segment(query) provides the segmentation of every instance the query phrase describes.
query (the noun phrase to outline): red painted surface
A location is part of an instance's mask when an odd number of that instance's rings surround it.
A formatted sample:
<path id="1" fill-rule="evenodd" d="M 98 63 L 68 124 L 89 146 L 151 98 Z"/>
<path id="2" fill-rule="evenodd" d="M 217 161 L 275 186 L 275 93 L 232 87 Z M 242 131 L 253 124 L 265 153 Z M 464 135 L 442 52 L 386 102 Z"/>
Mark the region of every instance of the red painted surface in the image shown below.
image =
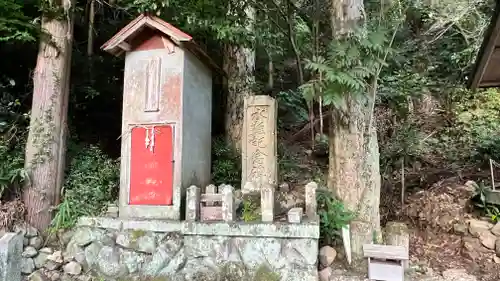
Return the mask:
<path id="1" fill-rule="evenodd" d="M 131 134 L 130 192 L 129 205 L 172 205 L 173 175 L 173 127 L 168 125 L 159 126 L 137 127 L 133 128 Z M 153 127 L 155 131 L 154 138 L 153 152 L 150 145 L 146 148 L 146 138 L 147 134 L 151 140 L 151 131 Z"/>
<path id="2" fill-rule="evenodd" d="M 163 49 L 165 48 L 163 40 L 166 40 L 171 41 L 168 39 L 163 39 L 162 35 L 157 34 L 150 37 L 149 37 L 139 44 L 138 46 L 134 48 L 134 51 L 155 50 L 153 49 Z"/>

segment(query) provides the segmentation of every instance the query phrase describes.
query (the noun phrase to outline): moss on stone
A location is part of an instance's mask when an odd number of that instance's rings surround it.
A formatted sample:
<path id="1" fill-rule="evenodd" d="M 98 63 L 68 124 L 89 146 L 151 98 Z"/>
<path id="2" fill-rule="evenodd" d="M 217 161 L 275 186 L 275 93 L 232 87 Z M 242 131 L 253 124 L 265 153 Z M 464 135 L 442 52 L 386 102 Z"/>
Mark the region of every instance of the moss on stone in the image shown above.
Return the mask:
<path id="1" fill-rule="evenodd" d="M 264 265 L 261 265 L 256 271 L 254 275 L 254 277 L 252 281 L 280 281 L 281 277 L 280 274 L 277 273 L 271 270 L 268 266 Z"/>
<path id="2" fill-rule="evenodd" d="M 141 237 L 145 236 L 147 233 L 145 231 L 141 230 L 132 230 L 131 233 L 131 238 L 132 240 L 136 240 L 140 238 Z"/>

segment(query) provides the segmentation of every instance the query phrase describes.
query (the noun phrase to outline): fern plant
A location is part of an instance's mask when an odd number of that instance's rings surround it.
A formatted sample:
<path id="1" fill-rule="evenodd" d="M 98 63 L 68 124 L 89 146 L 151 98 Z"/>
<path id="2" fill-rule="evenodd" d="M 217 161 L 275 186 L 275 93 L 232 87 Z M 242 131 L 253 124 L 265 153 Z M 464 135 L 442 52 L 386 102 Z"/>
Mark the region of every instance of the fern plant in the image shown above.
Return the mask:
<path id="1" fill-rule="evenodd" d="M 331 42 L 327 52 L 326 57 L 319 56 L 307 61 L 306 68 L 319 74 L 316 78 L 309 81 L 300 88 L 306 100 L 312 100 L 321 96 L 323 105 L 328 106 L 332 106 L 341 111 L 347 109 L 347 94 L 355 99 L 366 94 L 369 84 L 368 79 L 376 75 L 385 63 L 382 55 L 386 53 L 389 47 L 389 40 L 386 30 L 382 28 L 372 30 L 356 29 L 351 33 Z"/>

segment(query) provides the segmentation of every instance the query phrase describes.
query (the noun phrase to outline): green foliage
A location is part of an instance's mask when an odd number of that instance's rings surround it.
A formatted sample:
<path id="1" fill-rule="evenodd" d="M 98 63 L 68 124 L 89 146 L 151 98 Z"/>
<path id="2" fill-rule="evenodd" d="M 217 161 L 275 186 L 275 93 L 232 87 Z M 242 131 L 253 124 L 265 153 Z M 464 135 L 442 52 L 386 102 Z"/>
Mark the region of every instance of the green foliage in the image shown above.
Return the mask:
<path id="1" fill-rule="evenodd" d="M 32 23 L 30 18 L 24 15 L 22 8 L 25 1 L 21 0 L 0 0 L 0 42 L 13 41 L 35 41 L 34 33 L 36 26 Z"/>
<path id="2" fill-rule="evenodd" d="M 119 166 L 117 161 L 111 159 L 102 153 L 97 147 L 93 146 L 84 147 L 74 146 L 69 154 L 73 156 L 69 166 L 67 175 L 63 189 L 63 199 L 61 204 L 57 208 L 55 217 L 52 223 L 53 229 L 62 229 L 72 227 L 80 216 L 95 216 L 103 212 L 108 203 L 115 200 L 117 194 L 119 178 Z"/>
<path id="3" fill-rule="evenodd" d="M 318 211 L 320 218 L 320 236 L 325 244 L 333 244 L 341 242 L 341 233 L 342 227 L 348 225 L 351 220 L 355 218 L 354 214 L 345 208 L 344 204 L 333 195 L 330 191 L 322 189 L 318 189 L 317 195 Z"/>
<path id="4" fill-rule="evenodd" d="M 497 89 L 490 89 L 468 96 L 464 95 L 463 102 L 457 102 L 454 108 L 454 113 L 456 117 L 457 131 L 463 136 L 467 136 L 466 142 L 472 145 L 471 156 L 477 158 L 484 159 L 489 157 L 496 158 L 500 153 L 500 94 Z"/>
<path id="5" fill-rule="evenodd" d="M 25 129 L 27 114 L 19 114 L 19 100 L 15 99 L 11 94 L 12 87 L 15 86 L 15 81 L 11 79 L 6 79 L 7 81 L 0 84 L 0 174 L 0 199 L 6 199 L 4 195 L 16 195 L 20 190 L 20 188 L 25 181 L 29 179 L 24 166 L 24 150 L 27 136 Z"/>
<path id="6" fill-rule="evenodd" d="M 242 213 L 242 220 L 245 222 L 253 222 L 257 220 L 260 216 L 258 212 L 256 211 L 259 209 L 257 204 L 256 203 L 251 201 L 252 200 L 243 200 Z"/>
<path id="7" fill-rule="evenodd" d="M 218 185 L 221 184 L 226 184 L 234 186 L 239 186 L 241 182 L 241 156 L 222 138 L 217 138 L 213 140 L 212 149 L 212 182 Z"/>
<path id="8" fill-rule="evenodd" d="M 307 69 L 321 74 L 323 79 L 317 79 L 311 80 L 301 87 L 305 98 L 312 101 L 315 97 L 316 93 L 322 93 L 323 99 L 323 104 L 327 106 L 332 106 L 343 111 L 347 108 L 346 95 L 352 95 L 353 97 L 366 95 L 369 84 L 368 78 L 375 76 L 379 70 L 386 63 L 379 57 L 387 51 L 389 39 L 386 30 L 380 28 L 366 31 L 359 29 L 345 36 L 331 42 L 328 51 L 327 58 L 317 57 L 307 61 Z"/>
<path id="9" fill-rule="evenodd" d="M 490 218 L 493 223 L 497 223 L 500 219 L 500 207 L 490 203 L 489 204 L 486 200 L 487 193 L 492 190 L 490 186 L 486 186 L 483 181 L 478 184 L 474 182 L 473 186 L 474 188 L 474 193 L 472 199 L 472 203 L 473 201 L 475 207 L 479 209 L 482 213 L 484 215 Z"/>

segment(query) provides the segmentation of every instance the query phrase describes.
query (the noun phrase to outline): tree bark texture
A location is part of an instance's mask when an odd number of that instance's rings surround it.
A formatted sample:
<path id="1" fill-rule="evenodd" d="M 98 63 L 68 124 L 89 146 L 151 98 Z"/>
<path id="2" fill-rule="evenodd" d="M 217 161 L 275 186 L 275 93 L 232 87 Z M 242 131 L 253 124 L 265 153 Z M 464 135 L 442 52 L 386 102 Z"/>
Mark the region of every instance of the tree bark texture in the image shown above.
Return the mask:
<path id="1" fill-rule="evenodd" d="M 363 260 L 363 244 L 381 240 L 379 204 L 380 200 L 380 188 L 381 182 L 379 162 L 379 150 L 375 122 L 372 122 L 372 126 L 368 126 L 371 112 L 370 104 L 365 97 L 355 97 L 347 94 L 346 99 L 347 109 L 345 113 L 337 110 L 332 111 L 332 121 L 330 126 L 329 147 L 329 167 L 328 186 L 345 205 L 350 210 L 355 212 L 356 218 L 351 224 L 351 248 L 354 265 Z M 341 36 L 353 30 L 355 20 L 360 21 L 363 14 L 363 0 L 332 0 L 332 27 L 335 36 Z"/>
<path id="2" fill-rule="evenodd" d="M 224 51 L 224 57 L 223 68 L 227 75 L 226 85 L 227 87 L 227 96 L 226 103 L 227 105 L 225 117 L 225 124 L 226 138 L 233 146 L 237 151 L 241 152 L 241 143 L 243 126 L 244 104 L 244 98 L 255 94 L 252 88 L 255 81 L 254 71 L 255 69 L 255 50 L 237 45 L 227 44 Z M 253 18 L 253 10 L 248 9 L 246 12 L 251 21 Z M 250 24 L 247 28 L 252 28 Z"/>
<path id="3" fill-rule="evenodd" d="M 67 124 L 67 114 L 73 33 L 72 0 L 65 0 L 63 4 L 66 15 L 63 19 L 50 19 L 43 16 L 42 23 L 42 29 L 47 36 L 41 39 L 34 77 L 34 87 L 29 134 L 26 147 L 26 159 L 25 166 L 30 175 L 30 179 L 25 186 L 23 195 L 27 210 L 26 219 L 28 223 L 42 231 L 46 230 L 50 225 L 52 218 L 52 209 L 58 203 L 64 176 Z"/>

